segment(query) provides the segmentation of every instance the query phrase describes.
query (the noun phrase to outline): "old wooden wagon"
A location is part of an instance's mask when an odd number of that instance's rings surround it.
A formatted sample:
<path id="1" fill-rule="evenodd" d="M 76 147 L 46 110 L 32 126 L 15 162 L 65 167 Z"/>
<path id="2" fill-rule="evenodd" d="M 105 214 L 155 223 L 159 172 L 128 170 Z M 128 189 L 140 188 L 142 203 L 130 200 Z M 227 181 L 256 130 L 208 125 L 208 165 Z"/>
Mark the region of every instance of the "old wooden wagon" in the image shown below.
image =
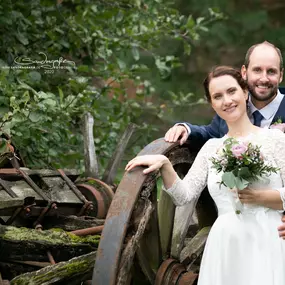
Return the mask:
<path id="1" fill-rule="evenodd" d="M 217 216 L 214 204 L 206 189 L 199 200 L 182 207 L 175 207 L 168 195 L 161 190 L 161 181 L 158 173 L 143 175 L 142 168 L 137 168 L 133 171 L 125 174 L 115 192 L 112 187 L 103 181 L 92 178 L 81 178 L 74 171 L 52 170 L 30 170 L 18 166 L 0 169 L 0 196 L 3 202 L 0 207 L 1 220 L 0 231 L 0 271 L 4 280 L 0 277 L 0 285 L 9 284 L 63 284 L 80 285 L 84 284 L 101 285 L 136 284 L 191 285 L 197 282 L 200 260 L 210 227 Z M 183 145 L 167 143 L 162 139 L 158 139 L 145 147 L 139 154 L 165 154 L 170 160 L 181 178 L 187 173 L 198 151 L 193 143 Z M 8 225 L 29 227 L 18 235 L 8 233 L 17 229 Z M 35 236 L 33 228 L 37 228 L 40 236 Z M 61 228 L 60 232 L 48 230 L 51 228 Z M 27 238 L 29 230 L 33 237 Z M 102 235 L 98 236 L 103 229 Z"/>
<path id="2" fill-rule="evenodd" d="M 93 267 L 96 251 L 100 237 L 98 233 L 102 230 L 105 218 L 114 194 L 113 189 L 101 180 L 91 177 L 81 177 L 77 171 L 73 170 L 30 169 L 26 168 L 17 150 L 4 139 L 0 142 L 7 144 L 7 148 L 2 148 L 0 159 L 0 284 L 50 284 L 56 284 L 71 279 L 70 284 L 80 284 L 85 273 L 78 260 L 72 261 L 71 259 L 91 254 L 90 266 Z"/>

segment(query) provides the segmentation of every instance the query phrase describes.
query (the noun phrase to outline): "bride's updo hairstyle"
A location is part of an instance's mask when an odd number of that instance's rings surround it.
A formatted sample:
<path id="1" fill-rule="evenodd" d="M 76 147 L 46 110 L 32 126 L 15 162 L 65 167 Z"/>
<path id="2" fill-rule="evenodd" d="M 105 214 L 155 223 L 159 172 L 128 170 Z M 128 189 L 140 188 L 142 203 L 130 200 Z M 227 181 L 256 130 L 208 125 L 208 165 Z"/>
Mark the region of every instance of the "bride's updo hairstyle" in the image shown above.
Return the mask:
<path id="1" fill-rule="evenodd" d="M 242 77 L 240 71 L 232 67 L 226 66 L 216 66 L 218 67 L 214 67 L 208 74 L 203 83 L 206 98 L 208 102 L 211 102 L 211 98 L 209 90 L 209 86 L 210 82 L 213 78 L 215 78 L 226 75 L 232 76 L 238 83 L 242 89 L 243 90 L 247 90 L 247 84 Z"/>

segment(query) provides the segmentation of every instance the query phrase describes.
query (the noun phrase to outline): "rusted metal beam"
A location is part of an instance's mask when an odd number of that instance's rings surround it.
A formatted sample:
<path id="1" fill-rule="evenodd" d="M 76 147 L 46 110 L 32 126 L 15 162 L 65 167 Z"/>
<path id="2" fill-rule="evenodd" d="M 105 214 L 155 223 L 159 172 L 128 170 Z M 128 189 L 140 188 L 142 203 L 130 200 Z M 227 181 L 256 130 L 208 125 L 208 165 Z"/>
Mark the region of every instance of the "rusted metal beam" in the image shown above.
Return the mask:
<path id="1" fill-rule="evenodd" d="M 70 232 L 72 233 L 79 236 L 93 235 L 101 233 L 104 227 L 104 225 L 100 226 L 97 226 L 89 228 L 81 229 L 73 231 Z"/>

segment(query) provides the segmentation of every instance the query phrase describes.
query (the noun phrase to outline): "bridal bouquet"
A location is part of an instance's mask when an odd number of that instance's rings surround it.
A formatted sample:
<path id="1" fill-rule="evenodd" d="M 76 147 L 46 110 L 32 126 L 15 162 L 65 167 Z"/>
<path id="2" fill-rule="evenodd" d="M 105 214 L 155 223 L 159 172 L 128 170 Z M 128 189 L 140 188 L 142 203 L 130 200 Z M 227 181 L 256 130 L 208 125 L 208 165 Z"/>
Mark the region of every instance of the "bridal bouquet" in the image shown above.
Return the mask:
<path id="1" fill-rule="evenodd" d="M 221 184 L 225 185 L 231 189 L 234 188 L 241 190 L 247 187 L 251 182 L 259 180 L 263 176 L 267 176 L 272 172 L 276 173 L 279 168 L 271 166 L 265 163 L 264 158 L 260 150 L 260 147 L 247 142 L 240 141 L 234 138 L 229 138 L 224 141 L 223 147 L 219 149 L 216 157 L 212 157 L 211 160 L 215 169 L 219 172 L 223 172 Z"/>
<path id="2" fill-rule="evenodd" d="M 265 163 L 264 158 L 260 150 L 260 147 L 252 144 L 252 143 L 240 141 L 234 138 L 228 138 L 223 142 L 223 147 L 219 149 L 215 157 L 212 157 L 211 160 L 215 169 L 219 172 L 223 172 L 221 184 L 233 190 L 243 190 L 251 183 L 259 180 L 273 172 L 276 173 L 279 168 L 271 166 Z"/>

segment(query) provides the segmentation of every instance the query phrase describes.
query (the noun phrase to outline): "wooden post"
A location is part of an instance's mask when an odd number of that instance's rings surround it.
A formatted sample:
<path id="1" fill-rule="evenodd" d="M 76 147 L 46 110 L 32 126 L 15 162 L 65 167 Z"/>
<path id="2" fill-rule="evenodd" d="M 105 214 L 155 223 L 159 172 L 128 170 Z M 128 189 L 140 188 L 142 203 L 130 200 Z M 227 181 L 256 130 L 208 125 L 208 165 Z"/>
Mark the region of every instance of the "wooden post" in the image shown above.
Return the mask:
<path id="1" fill-rule="evenodd" d="M 85 175 L 89 177 L 99 178 L 99 170 L 97 158 L 95 150 L 93 131 L 94 120 L 92 115 L 88 112 L 84 115 L 83 131 L 84 143 L 85 168 Z"/>
<path id="2" fill-rule="evenodd" d="M 194 212 L 197 201 L 197 199 L 183 206 L 176 207 L 175 212 L 174 224 L 171 248 L 171 255 L 176 258 L 178 259 L 181 251 L 184 245 L 184 241 L 190 224 L 191 224 L 193 220 L 192 216 Z"/>
<path id="3" fill-rule="evenodd" d="M 161 190 L 160 195 L 160 197 L 158 203 L 158 209 L 159 227 L 160 237 L 161 241 L 162 255 L 165 260 L 167 258 L 170 251 L 172 235 L 174 220 L 175 210 L 175 206 L 173 203 L 171 198 L 165 191 Z"/>
<path id="4" fill-rule="evenodd" d="M 103 178 L 102 180 L 106 183 L 110 185 L 112 185 L 119 166 L 119 164 L 122 158 L 130 138 L 135 130 L 136 126 L 135 124 L 129 124 L 119 141 L 112 157 L 104 173 Z"/>

